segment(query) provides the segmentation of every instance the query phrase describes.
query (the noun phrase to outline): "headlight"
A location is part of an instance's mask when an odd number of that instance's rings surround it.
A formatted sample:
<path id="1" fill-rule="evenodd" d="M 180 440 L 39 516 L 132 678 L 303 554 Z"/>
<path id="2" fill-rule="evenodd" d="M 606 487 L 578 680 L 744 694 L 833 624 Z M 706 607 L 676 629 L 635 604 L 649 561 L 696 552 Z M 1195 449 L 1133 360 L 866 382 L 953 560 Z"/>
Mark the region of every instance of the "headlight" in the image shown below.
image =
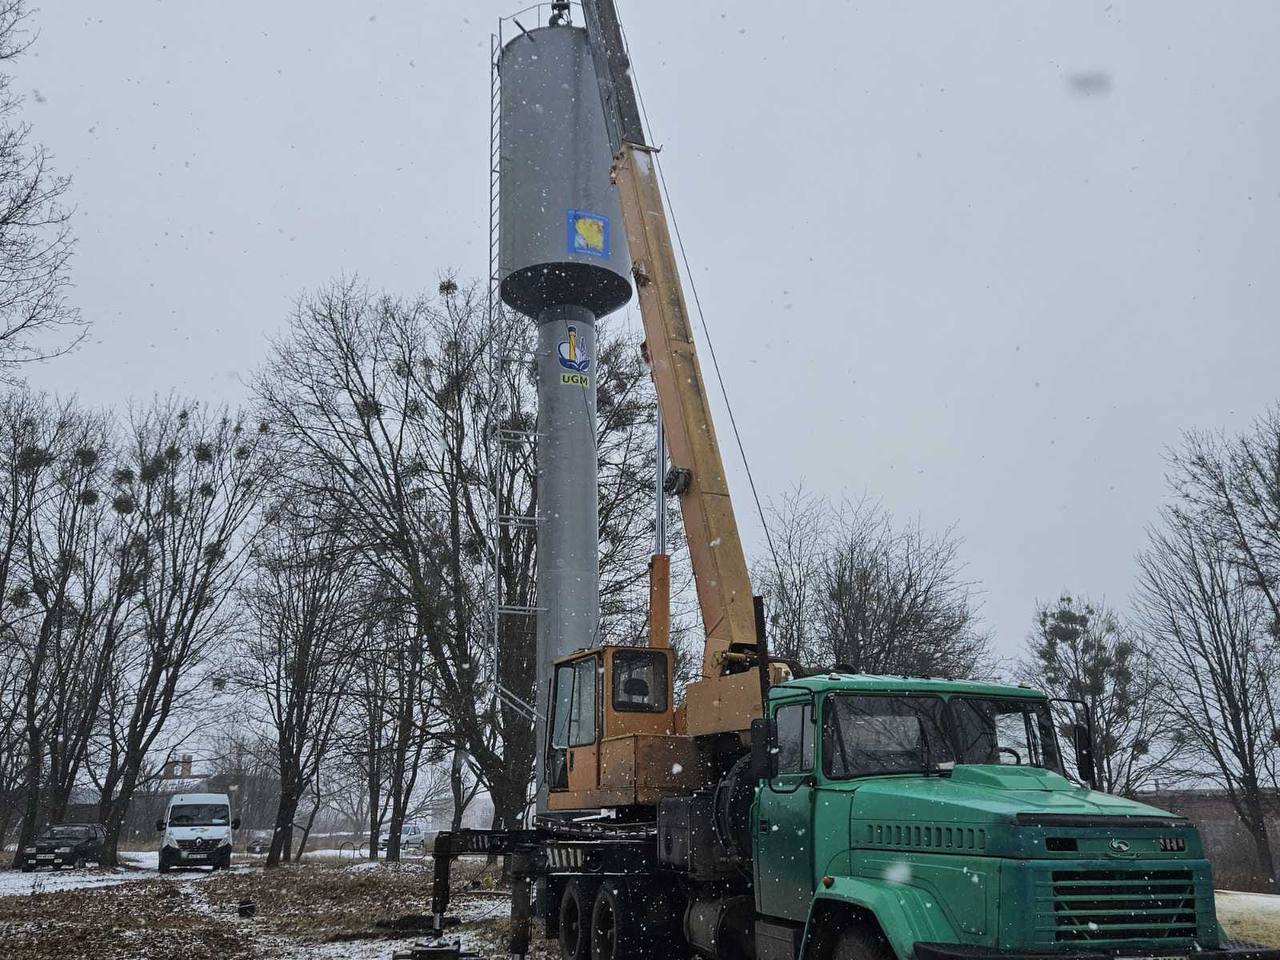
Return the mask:
<path id="1" fill-rule="evenodd" d="M 27 854 L 33 854 L 37 853 L 37 847 L 28 847 L 23 851 Z"/>
<path id="2" fill-rule="evenodd" d="M 60 854 L 70 853 L 72 850 L 72 848 L 68 846 L 66 847 L 60 847 L 56 849 L 56 852 Z"/>

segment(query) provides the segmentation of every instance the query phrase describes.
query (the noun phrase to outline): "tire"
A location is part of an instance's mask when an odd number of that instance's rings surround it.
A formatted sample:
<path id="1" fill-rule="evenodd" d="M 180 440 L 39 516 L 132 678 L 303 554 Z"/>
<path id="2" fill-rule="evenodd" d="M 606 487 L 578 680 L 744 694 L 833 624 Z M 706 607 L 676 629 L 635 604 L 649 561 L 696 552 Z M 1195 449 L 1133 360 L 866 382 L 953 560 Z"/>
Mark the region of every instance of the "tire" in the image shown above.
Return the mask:
<path id="1" fill-rule="evenodd" d="M 73 865 L 75 870 L 83 870 L 86 866 L 86 859 L 82 856 L 77 856 Z"/>
<path id="2" fill-rule="evenodd" d="M 35 867 L 34 863 L 24 860 L 22 863 L 20 868 L 22 873 L 30 873 L 34 871 Z"/>
<path id="3" fill-rule="evenodd" d="M 572 880 L 566 884 L 560 900 L 558 938 L 562 960 L 589 960 L 591 953 L 591 918 L 594 906 L 593 892 L 583 881 Z"/>
<path id="4" fill-rule="evenodd" d="M 623 960 L 633 955 L 628 949 L 632 947 L 627 928 L 627 907 L 624 887 L 620 882 L 611 880 L 602 884 L 597 893 L 591 915 L 590 938 L 590 960 Z"/>
<path id="5" fill-rule="evenodd" d="M 860 924 L 842 932 L 830 954 L 831 960 L 896 960 L 896 956 L 882 933 L 877 929 L 870 928 L 866 925 Z"/>
<path id="6" fill-rule="evenodd" d="M 158 872 L 161 874 L 166 874 L 170 871 L 171 867 L 168 857 L 162 849 L 159 855 L 158 868 Z"/>

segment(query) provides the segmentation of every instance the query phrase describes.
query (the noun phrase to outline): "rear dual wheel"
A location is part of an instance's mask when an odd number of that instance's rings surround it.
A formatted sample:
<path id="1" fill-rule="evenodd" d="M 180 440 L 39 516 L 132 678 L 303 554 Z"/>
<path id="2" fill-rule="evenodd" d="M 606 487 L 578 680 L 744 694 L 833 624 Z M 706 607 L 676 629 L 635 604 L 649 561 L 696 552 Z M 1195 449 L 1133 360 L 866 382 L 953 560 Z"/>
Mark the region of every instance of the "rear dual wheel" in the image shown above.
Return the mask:
<path id="1" fill-rule="evenodd" d="M 561 899 L 559 915 L 559 939 L 562 960 L 678 960 L 685 956 L 679 924 L 680 912 L 669 896 L 652 883 L 640 877 L 627 880 L 612 878 L 597 884 L 584 880 L 574 880 L 567 884 Z"/>
<path id="2" fill-rule="evenodd" d="M 559 941 L 562 960 L 591 960 L 591 940 L 590 935 L 592 911 L 594 903 L 594 888 L 582 880 L 573 880 L 566 884 L 561 899 L 559 911 Z"/>
<path id="3" fill-rule="evenodd" d="M 622 960 L 636 955 L 635 950 L 636 946 L 628 920 L 626 900 L 621 883 L 607 882 L 601 886 L 595 900 L 590 931 L 591 960 Z"/>

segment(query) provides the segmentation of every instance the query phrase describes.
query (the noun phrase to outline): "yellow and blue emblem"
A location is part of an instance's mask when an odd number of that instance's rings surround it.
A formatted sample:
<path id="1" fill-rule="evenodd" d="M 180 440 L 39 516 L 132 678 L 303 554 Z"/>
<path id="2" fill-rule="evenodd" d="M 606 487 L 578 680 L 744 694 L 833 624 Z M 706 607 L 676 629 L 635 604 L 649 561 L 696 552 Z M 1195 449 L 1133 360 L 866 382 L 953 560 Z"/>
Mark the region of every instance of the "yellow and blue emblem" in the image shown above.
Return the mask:
<path id="1" fill-rule="evenodd" d="M 590 382 L 588 374 L 591 364 L 591 357 L 579 337 L 577 327 L 572 324 L 568 326 L 566 339 L 559 342 L 557 351 L 559 363 L 562 368 L 561 377 L 561 384 L 584 387 L 589 386 Z"/>
<path id="2" fill-rule="evenodd" d="M 610 223 L 607 217 L 591 213 L 570 209 L 567 214 L 567 238 L 568 252 L 576 254 L 583 254 L 607 259 L 610 255 Z"/>

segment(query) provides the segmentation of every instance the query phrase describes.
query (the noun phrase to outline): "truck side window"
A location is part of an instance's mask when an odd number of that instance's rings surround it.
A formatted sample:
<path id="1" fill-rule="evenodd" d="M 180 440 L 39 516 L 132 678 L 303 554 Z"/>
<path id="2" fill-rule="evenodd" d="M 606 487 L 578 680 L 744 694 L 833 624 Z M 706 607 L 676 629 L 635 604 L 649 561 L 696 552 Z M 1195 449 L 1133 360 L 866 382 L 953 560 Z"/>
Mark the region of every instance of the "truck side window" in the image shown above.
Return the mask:
<path id="1" fill-rule="evenodd" d="M 553 717 L 551 744 L 553 748 L 577 747 L 593 744 L 596 740 L 597 690 L 598 657 L 592 657 L 570 664 L 564 664 L 557 667 L 555 706 Z"/>
<path id="2" fill-rule="evenodd" d="M 780 706 L 776 713 L 778 745 L 778 770 L 779 774 L 808 772 L 814 769 L 814 749 L 815 733 L 812 718 L 812 702 L 804 702 Z"/>

